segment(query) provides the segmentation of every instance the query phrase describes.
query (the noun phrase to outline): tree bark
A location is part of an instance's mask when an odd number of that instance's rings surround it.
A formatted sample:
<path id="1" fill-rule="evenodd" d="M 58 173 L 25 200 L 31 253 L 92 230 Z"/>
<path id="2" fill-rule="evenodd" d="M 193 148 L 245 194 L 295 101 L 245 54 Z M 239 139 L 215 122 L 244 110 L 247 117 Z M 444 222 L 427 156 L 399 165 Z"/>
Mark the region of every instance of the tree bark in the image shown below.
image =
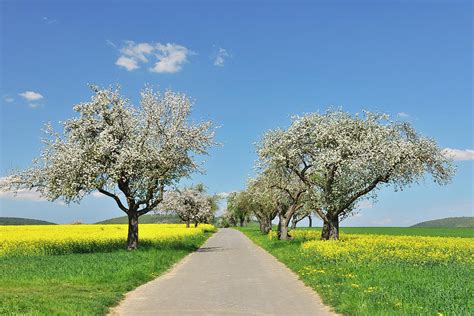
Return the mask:
<path id="1" fill-rule="evenodd" d="M 291 228 L 294 229 L 296 229 L 296 226 L 298 222 L 296 216 L 294 216 L 292 220 Z"/>
<path id="2" fill-rule="evenodd" d="M 198 222 L 195 222 L 194 226 L 195 228 L 198 227 Z"/>
<path id="3" fill-rule="evenodd" d="M 291 238 L 291 237 L 288 232 L 288 227 L 291 216 L 289 216 L 287 217 L 281 214 L 279 216 L 278 235 L 278 239 L 283 240 L 287 240 Z"/>
<path id="4" fill-rule="evenodd" d="M 186 227 L 189 228 L 190 226 L 190 222 L 188 219 L 186 222 Z"/>
<path id="5" fill-rule="evenodd" d="M 308 218 L 309 222 L 308 227 L 310 227 L 311 229 L 312 225 L 312 219 L 311 215 L 308 215 Z"/>
<path id="6" fill-rule="evenodd" d="M 306 216 L 298 218 L 297 215 L 294 215 L 292 218 L 292 223 L 291 227 L 292 229 L 296 229 L 297 225 L 297 223 L 298 223 L 306 217 L 308 216 Z"/>
<path id="7" fill-rule="evenodd" d="M 268 234 L 271 229 L 271 221 L 269 218 L 261 217 L 262 218 L 257 218 L 259 219 L 260 227 L 260 232 L 263 234 Z"/>
<path id="8" fill-rule="evenodd" d="M 138 216 L 137 212 L 131 211 L 129 211 L 128 216 L 129 222 L 128 231 L 127 246 L 128 250 L 134 250 L 138 248 Z"/>
<path id="9" fill-rule="evenodd" d="M 325 219 L 323 226 L 321 237 L 322 240 L 335 240 L 339 239 L 339 220 L 338 216 L 327 216 L 327 222 Z"/>
<path id="10" fill-rule="evenodd" d="M 245 218 L 242 217 L 238 220 L 240 220 L 240 227 L 243 227 L 244 225 Z"/>

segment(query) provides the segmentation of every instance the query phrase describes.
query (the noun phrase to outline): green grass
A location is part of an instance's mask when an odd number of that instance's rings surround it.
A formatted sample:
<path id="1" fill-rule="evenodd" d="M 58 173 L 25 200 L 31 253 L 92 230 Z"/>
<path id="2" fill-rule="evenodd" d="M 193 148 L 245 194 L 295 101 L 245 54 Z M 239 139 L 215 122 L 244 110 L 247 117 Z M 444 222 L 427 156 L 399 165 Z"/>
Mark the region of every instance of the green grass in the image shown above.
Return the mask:
<path id="1" fill-rule="evenodd" d="M 8 217 L 0 217 L 0 225 L 55 225 L 57 224 L 51 222 L 40 220 L 26 218 Z"/>
<path id="2" fill-rule="evenodd" d="M 450 218 L 437 219 L 435 220 L 425 221 L 412 226 L 413 227 L 457 227 L 474 228 L 474 217 L 448 217 Z"/>
<path id="3" fill-rule="evenodd" d="M 105 314 L 110 306 L 114 305 L 122 298 L 125 293 L 163 273 L 187 254 L 199 247 L 211 234 L 207 233 L 157 248 L 153 247 L 142 247 L 136 251 L 116 250 L 111 252 L 61 255 L 49 256 L 28 256 L 6 257 L 0 258 L 0 315 L 14 314 L 69 315 L 96 315 Z"/>
<path id="4" fill-rule="evenodd" d="M 474 271 L 473 266 L 467 263 L 454 263 L 446 265 L 420 265 L 391 261 L 363 263 L 353 260 L 329 260 L 315 252 L 314 256 L 303 256 L 300 247 L 303 240 L 280 241 L 261 235 L 256 227 L 238 228 L 257 244 L 266 250 L 300 276 L 303 282 L 317 291 L 323 299 L 324 303 L 330 305 L 336 312 L 346 315 L 434 315 L 440 313 L 447 315 L 474 315 L 473 287 L 472 278 Z M 345 233 L 350 233 L 410 235 L 421 235 L 448 236 L 450 231 L 445 229 L 428 231 L 421 229 L 393 228 L 344 228 Z M 453 229 L 450 236 L 458 236 L 467 237 L 473 234 L 465 231 Z"/>

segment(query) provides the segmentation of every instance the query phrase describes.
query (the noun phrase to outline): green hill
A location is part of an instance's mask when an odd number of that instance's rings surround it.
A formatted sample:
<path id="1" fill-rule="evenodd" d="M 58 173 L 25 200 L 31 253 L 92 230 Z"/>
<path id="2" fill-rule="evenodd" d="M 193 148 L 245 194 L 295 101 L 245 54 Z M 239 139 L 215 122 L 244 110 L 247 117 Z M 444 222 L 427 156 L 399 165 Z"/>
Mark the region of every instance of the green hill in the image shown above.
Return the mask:
<path id="1" fill-rule="evenodd" d="M 57 224 L 51 222 L 40 220 L 24 218 L 8 217 L 0 217 L 0 225 L 55 225 Z"/>
<path id="2" fill-rule="evenodd" d="M 139 223 L 147 224 L 148 223 L 182 223 L 182 221 L 177 216 L 173 215 L 157 215 L 147 214 L 140 217 L 139 218 Z M 128 224 L 128 217 L 126 216 L 121 216 L 123 217 L 118 217 L 98 222 L 95 224 Z"/>
<path id="3" fill-rule="evenodd" d="M 474 217 L 449 217 L 451 218 L 446 218 L 434 220 L 427 221 L 416 224 L 410 227 L 424 227 L 447 228 L 474 228 Z"/>

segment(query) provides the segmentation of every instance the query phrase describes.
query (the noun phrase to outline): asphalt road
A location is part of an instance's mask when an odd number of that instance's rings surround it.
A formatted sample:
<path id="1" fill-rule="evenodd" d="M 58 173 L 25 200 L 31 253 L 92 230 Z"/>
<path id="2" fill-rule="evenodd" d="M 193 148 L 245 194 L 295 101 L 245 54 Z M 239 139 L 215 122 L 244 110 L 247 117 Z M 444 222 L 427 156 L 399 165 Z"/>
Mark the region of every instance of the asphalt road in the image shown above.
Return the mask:
<path id="1" fill-rule="evenodd" d="M 121 303 L 111 311 L 111 315 L 334 315 L 328 308 L 322 304 L 318 296 L 313 291 L 298 280 L 297 276 L 272 256 L 252 243 L 247 237 L 237 230 L 229 229 L 221 229 L 213 236 L 197 251 L 188 256 L 169 272 L 129 293 Z"/>

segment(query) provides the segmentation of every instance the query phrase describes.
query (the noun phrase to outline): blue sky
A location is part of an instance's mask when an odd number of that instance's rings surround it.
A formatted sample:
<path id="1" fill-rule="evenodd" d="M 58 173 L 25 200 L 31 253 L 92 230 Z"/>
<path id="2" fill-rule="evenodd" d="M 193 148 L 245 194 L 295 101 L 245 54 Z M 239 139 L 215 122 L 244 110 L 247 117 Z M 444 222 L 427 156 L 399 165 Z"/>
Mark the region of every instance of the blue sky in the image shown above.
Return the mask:
<path id="1" fill-rule="evenodd" d="M 288 126 L 291 115 L 324 110 L 334 105 L 354 113 L 362 110 L 383 111 L 411 122 L 422 134 L 436 139 L 442 147 L 457 149 L 458 171 L 451 185 L 438 188 L 428 177 L 426 182 L 397 193 L 388 188 L 381 189 L 377 203 L 365 203 L 359 215 L 347 220 L 346 225 L 387 226 L 405 226 L 421 220 L 452 216 L 473 216 L 474 200 L 472 66 L 472 6 L 470 1 L 230 1 L 176 1 L 172 2 L 148 1 L 1 1 L 1 100 L 1 176 L 7 175 L 13 168 L 26 168 L 41 149 L 40 130 L 48 120 L 56 124 L 73 116 L 72 105 L 90 99 L 89 82 L 104 86 L 120 82 L 124 94 L 136 102 L 140 90 L 146 83 L 187 93 L 196 101 L 193 117 L 197 119 L 211 119 L 221 126 L 216 139 L 224 145 L 212 150 L 205 164 L 207 174 L 194 176 L 191 182 L 204 182 L 211 192 L 227 192 L 242 189 L 247 178 L 252 175 L 255 158 L 254 144 L 267 129 Z M 1 215 L 43 219 L 63 223 L 75 221 L 93 222 L 122 214 L 111 199 L 92 196 L 70 206 L 43 201 L 34 193 L 21 193 L 16 199 L 7 193 L 0 196 Z"/>

